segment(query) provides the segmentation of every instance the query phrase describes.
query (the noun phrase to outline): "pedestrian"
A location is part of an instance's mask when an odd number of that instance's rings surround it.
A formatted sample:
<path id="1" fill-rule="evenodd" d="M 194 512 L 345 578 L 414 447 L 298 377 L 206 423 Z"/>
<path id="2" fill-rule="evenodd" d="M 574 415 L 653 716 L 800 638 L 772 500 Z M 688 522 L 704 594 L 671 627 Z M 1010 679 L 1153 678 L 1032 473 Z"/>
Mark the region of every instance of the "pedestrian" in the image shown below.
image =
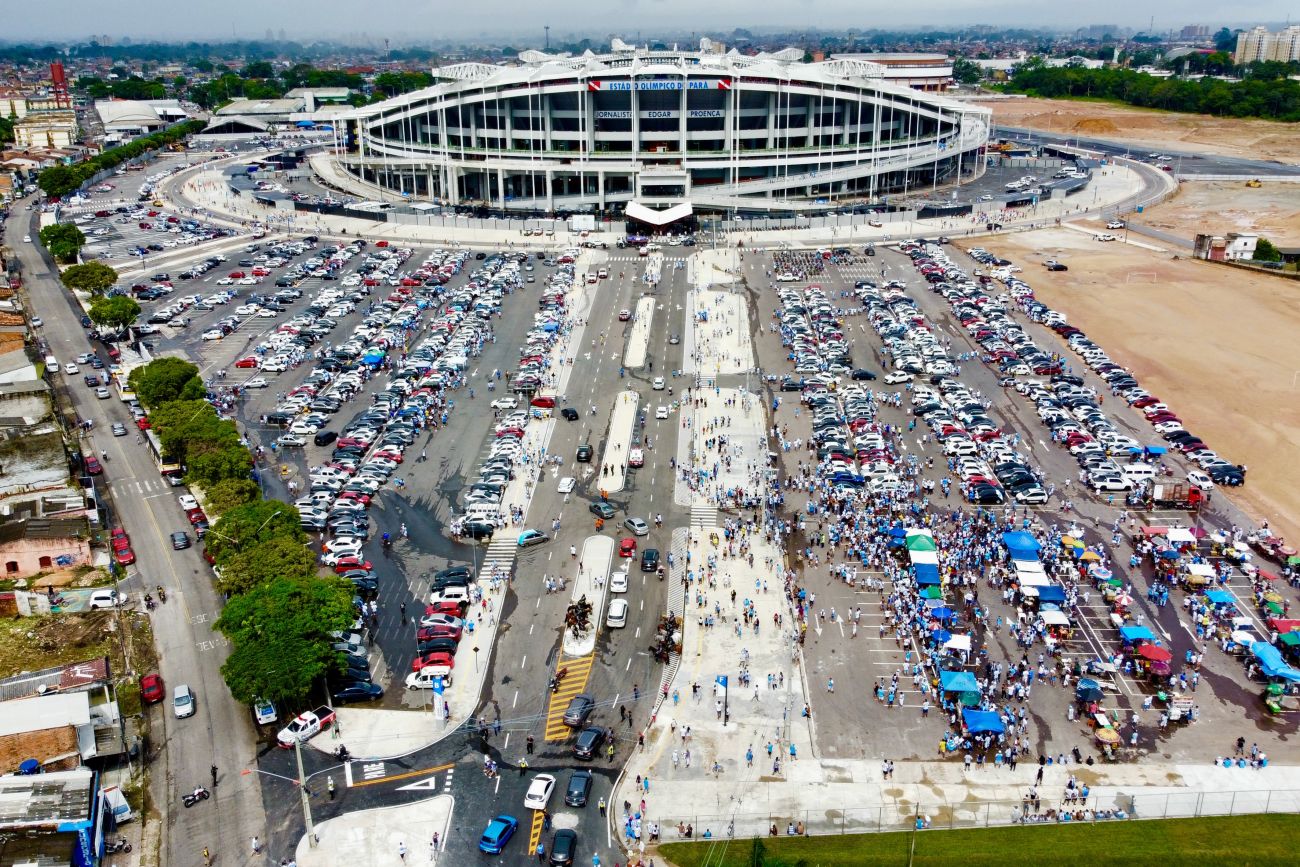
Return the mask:
<path id="1" fill-rule="evenodd" d="M 252 855 L 256 856 L 261 853 L 262 845 L 258 836 L 254 835 L 251 841 L 251 847 Z"/>
<path id="2" fill-rule="evenodd" d="M 534 738 L 530 733 L 526 740 L 526 754 L 533 754 L 535 742 Z"/>
<path id="3" fill-rule="evenodd" d="M 407 851 L 406 847 L 403 841 L 399 841 L 398 846 L 398 856 L 400 861 L 405 862 Z"/>
<path id="4" fill-rule="evenodd" d="M 331 776 L 327 778 L 327 789 L 329 800 L 334 801 L 336 797 L 336 785 Z"/>
<path id="5" fill-rule="evenodd" d="M 401 618 L 401 625 L 405 626 L 407 621 L 406 620 L 406 606 L 405 602 L 399 603 L 399 610 Z"/>
<path id="6" fill-rule="evenodd" d="M 214 788 L 217 786 L 218 774 L 218 770 L 217 765 L 213 764 L 210 769 L 212 781 L 212 784 Z"/>
<path id="7" fill-rule="evenodd" d="M 606 816 L 607 805 L 605 799 L 601 797 L 598 805 L 599 813 L 602 817 Z"/>

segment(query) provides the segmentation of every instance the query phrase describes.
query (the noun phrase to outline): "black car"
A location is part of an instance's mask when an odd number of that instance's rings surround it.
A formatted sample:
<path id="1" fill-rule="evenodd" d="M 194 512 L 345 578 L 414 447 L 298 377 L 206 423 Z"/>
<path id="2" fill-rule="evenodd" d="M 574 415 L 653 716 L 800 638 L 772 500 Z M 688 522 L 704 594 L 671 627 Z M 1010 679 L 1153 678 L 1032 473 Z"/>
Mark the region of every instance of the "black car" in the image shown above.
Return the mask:
<path id="1" fill-rule="evenodd" d="M 327 446 L 334 442 L 338 437 L 337 432 L 326 430 L 321 430 L 315 434 L 313 440 L 315 445 L 320 446 Z"/>
<path id="2" fill-rule="evenodd" d="M 642 552 L 640 568 L 642 572 L 655 572 L 658 567 L 660 559 L 660 553 L 658 549 L 652 548 L 644 548 Z"/>
<path id="3" fill-rule="evenodd" d="M 577 807 L 584 807 L 587 803 L 593 780 L 593 775 L 591 771 L 584 769 L 579 769 L 572 772 L 567 785 L 564 799 L 564 803 L 568 806 Z"/>
<path id="4" fill-rule="evenodd" d="M 469 538 L 476 539 L 481 539 L 491 537 L 496 529 L 496 524 L 483 521 L 471 521 L 463 524 L 461 528 L 461 534 Z"/>
<path id="5" fill-rule="evenodd" d="M 603 501 L 594 501 L 589 506 L 589 511 L 602 519 L 608 520 L 614 517 L 616 513 L 615 509 L 610 503 Z"/>
<path id="6" fill-rule="evenodd" d="M 579 418 L 579 414 L 575 408 L 571 407 L 565 407 L 561 409 L 561 416 L 569 421 L 577 421 Z"/>
<path id="7" fill-rule="evenodd" d="M 606 737 L 604 728 L 597 726 L 593 726 L 583 730 L 578 736 L 573 747 L 575 757 L 582 760 L 593 760 L 596 756 Z"/>
<path id="8" fill-rule="evenodd" d="M 875 380 L 878 376 L 874 373 L 865 369 L 854 369 L 851 374 L 851 378 L 854 380 Z"/>
<path id="9" fill-rule="evenodd" d="M 584 693 L 572 697 L 563 715 L 563 724 L 576 728 L 584 725 L 595 707 L 595 701 L 591 695 Z"/>
<path id="10" fill-rule="evenodd" d="M 372 701 L 382 698 L 384 691 L 382 687 L 374 683 L 358 681 L 345 682 L 331 686 L 331 698 L 335 704 L 342 704 L 357 701 Z"/>
<path id="11" fill-rule="evenodd" d="M 574 863 L 575 857 L 577 838 L 576 832 L 570 829 L 562 829 L 556 831 L 553 837 L 551 848 L 550 864 L 556 867 L 567 867 Z"/>
<path id="12" fill-rule="evenodd" d="M 458 644 L 456 640 L 449 638 L 435 638 L 418 643 L 417 650 L 418 654 L 422 656 L 430 653 L 441 652 L 455 655 Z"/>
<path id="13" fill-rule="evenodd" d="M 786 379 L 781 382 L 780 391 L 787 392 L 801 391 L 803 387 L 803 384 L 801 380 Z"/>
<path id="14" fill-rule="evenodd" d="M 593 446 L 584 443 L 578 446 L 575 457 L 578 462 L 588 463 L 591 462 L 594 452 Z"/>
<path id="15" fill-rule="evenodd" d="M 191 545 L 191 540 L 187 533 L 180 531 L 171 533 L 171 542 L 174 550 L 188 549 Z"/>

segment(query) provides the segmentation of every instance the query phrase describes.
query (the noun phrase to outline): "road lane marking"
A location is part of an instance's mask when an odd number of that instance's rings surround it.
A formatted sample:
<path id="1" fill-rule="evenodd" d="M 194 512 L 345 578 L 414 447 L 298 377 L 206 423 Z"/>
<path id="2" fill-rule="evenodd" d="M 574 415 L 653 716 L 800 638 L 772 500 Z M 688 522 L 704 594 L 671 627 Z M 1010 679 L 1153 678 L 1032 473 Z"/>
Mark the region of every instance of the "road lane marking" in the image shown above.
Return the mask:
<path id="1" fill-rule="evenodd" d="M 395 782 L 416 777 L 432 774 L 453 768 L 454 763 L 449 763 L 434 767 L 422 769 L 391 775 L 384 775 L 384 762 L 363 763 L 363 780 L 359 782 L 349 782 L 350 787 L 357 788 Z M 351 778 L 350 768 L 344 778 Z"/>

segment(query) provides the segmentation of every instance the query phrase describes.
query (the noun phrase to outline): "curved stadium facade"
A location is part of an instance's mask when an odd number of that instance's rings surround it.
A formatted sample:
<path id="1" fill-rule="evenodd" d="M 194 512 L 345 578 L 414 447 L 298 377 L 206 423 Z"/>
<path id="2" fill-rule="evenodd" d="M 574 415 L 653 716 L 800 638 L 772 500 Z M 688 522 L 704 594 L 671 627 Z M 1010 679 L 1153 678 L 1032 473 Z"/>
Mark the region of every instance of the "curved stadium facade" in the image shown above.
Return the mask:
<path id="1" fill-rule="evenodd" d="M 359 109 L 347 115 L 348 149 L 338 158 L 345 171 L 409 199 L 523 212 L 621 209 L 631 203 L 652 207 L 692 205 L 696 211 L 799 211 L 846 199 L 861 199 L 970 176 L 983 170 L 981 152 L 989 136 L 989 110 L 887 82 L 884 68 L 857 57 L 805 64 L 798 49 L 756 55 L 633 49 L 617 41 L 609 54 L 569 57 L 524 51 L 517 66 L 464 64 L 436 69 L 438 85 Z"/>

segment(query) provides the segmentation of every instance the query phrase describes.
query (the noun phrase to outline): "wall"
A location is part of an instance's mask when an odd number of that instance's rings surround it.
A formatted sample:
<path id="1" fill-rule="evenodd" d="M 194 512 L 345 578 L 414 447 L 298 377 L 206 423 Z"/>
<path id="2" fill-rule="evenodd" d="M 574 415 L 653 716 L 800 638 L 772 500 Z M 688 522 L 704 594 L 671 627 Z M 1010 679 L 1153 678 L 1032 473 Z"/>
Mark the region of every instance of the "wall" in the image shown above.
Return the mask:
<path id="1" fill-rule="evenodd" d="M 44 763 L 53 760 L 50 764 L 43 764 L 43 771 L 71 770 L 81 765 L 81 760 L 75 727 L 68 725 L 63 727 L 20 733 L 0 738 L 0 774 L 13 774 L 24 760 L 33 758 Z"/>
<path id="2" fill-rule="evenodd" d="M 72 557 L 72 563 L 67 566 L 90 565 L 91 551 L 88 540 L 69 539 L 20 539 L 0 546 L 0 578 L 23 578 L 56 568 L 68 568 L 55 565 L 57 558 L 61 556 Z M 42 557 L 48 557 L 50 565 L 41 565 Z M 17 562 L 17 569 L 12 571 L 9 566 Z"/>

